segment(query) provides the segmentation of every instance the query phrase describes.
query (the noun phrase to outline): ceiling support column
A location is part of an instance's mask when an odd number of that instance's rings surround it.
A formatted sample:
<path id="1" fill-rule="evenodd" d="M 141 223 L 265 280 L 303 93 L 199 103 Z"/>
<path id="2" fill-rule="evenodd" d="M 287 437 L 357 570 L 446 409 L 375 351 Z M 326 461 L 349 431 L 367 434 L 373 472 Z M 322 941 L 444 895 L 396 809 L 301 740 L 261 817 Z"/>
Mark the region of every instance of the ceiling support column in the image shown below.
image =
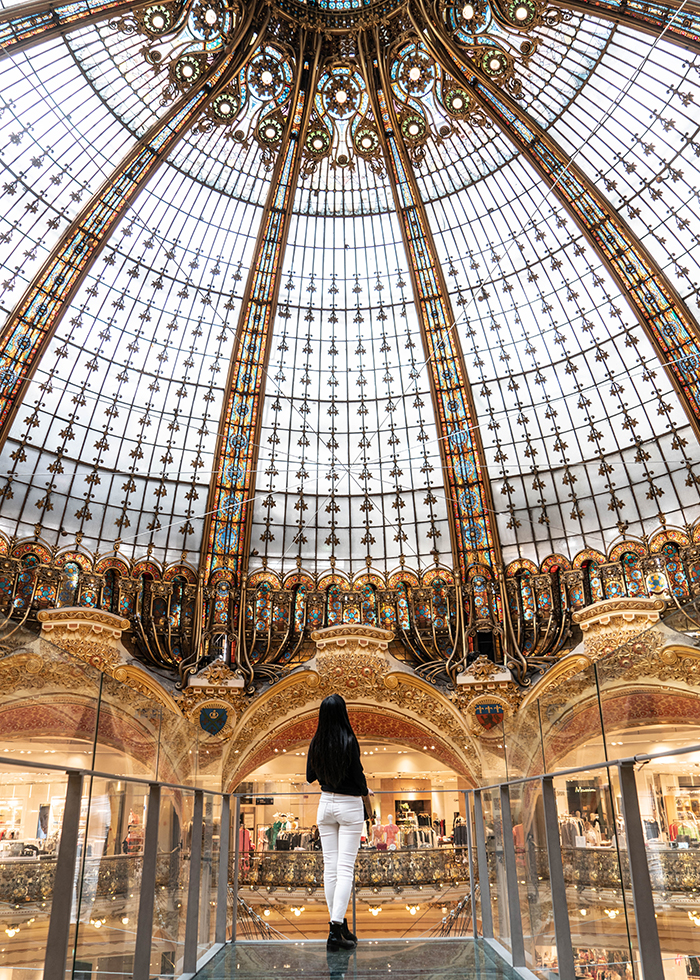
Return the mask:
<path id="1" fill-rule="evenodd" d="M 138 194 L 198 117 L 200 112 L 240 69 L 252 50 L 245 42 L 245 36 L 251 29 L 252 14 L 243 25 L 232 55 L 227 52 L 212 66 L 195 89 L 185 94 L 143 136 L 89 201 L 61 238 L 0 331 L 0 447 L 7 438 L 16 412 L 25 396 L 32 377 L 64 314 L 110 235 Z"/>
<path id="2" fill-rule="evenodd" d="M 373 64 L 365 51 L 365 70 L 370 92 L 372 73 L 378 79 L 374 109 L 407 255 L 428 370 L 438 432 L 444 479 L 448 498 L 454 570 L 459 594 L 462 581 L 468 588 L 469 598 L 465 612 L 466 634 L 471 635 L 482 629 L 503 640 L 502 562 L 494 517 L 495 512 L 475 410 L 457 330 L 440 262 L 412 167 L 400 130 L 380 42 L 375 34 L 376 59 Z M 453 672 L 466 666 L 467 649 L 454 650 L 449 670 Z M 475 587 L 475 580 L 484 580 L 484 588 Z"/>
<path id="3" fill-rule="evenodd" d="M 79 3 L 34 2 L 14 5 L 0 11 L 0 59 L 26 50 L 34 45 L 116 16 L 126 14 L 138 7 L 132 0 L 79 0 Z"/>
<path id="4" fill-rule="evenodd" d="M 656 0 L 568 0 L 549 0 L 553 5 L 605 20 L 611 20 L 622 26 L 629 27 L 656 38 L 660 38 L 693 52 L 700 53 L 700 7 L 695 0 L 687 0 L 683 3 L 663 3 Z"/>
<path id="5" fill-rule="evenodd" d="M 298 178 L 304 137 L 311 110 L 321 41 L 317 35 L 314 56 L 305 63 L 303 43 L 287 126 L 273 171 L 255 251 L 255 259 L 248 275 L 226 387 L 227 393 L 220 422 L 213 481 L 210 487 L 200 569 L 205 585 L 221 580 L 227 591 L 240 589 L 237 614 L 231 605 L 218 630 L 208 619 L 204 629 L 227 634 L 233 640 L 235 618 L 244 614 L 246 577 L 249 558 L 259 440 L 262 421 L 261 410 L 270 350 L 270 342 L 285 250 Z M 237 650 L 235 659 L 249 681 L 253 673 L 243 648 L 243 628 L 236 635 Z"/>
<path id="6" fill-rule="evenodd" d="M 700 329 L 688 308 L 650 254 L 617 211 L 584 173 L 559 146 L 517 103 L 491 82 L 483 78 L 476 68 L 466 65 L 451 39 L 438 30 L 429 28 L 422 37 L 429 51 L 445 71 L 474 93 L 479 106 L 501 129 L 553 192 L 581 229 L 629 303 L 669 378 L 696 435 L 700 439 Z"/>

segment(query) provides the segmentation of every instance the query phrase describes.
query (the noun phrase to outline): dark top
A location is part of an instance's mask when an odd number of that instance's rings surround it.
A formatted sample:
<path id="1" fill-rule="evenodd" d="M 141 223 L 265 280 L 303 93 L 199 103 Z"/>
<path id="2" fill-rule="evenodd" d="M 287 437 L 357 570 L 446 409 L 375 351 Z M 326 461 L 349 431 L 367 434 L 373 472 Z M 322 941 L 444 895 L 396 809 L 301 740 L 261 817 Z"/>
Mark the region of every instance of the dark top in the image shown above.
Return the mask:
<path id="1" fill-rule="evenodd" d="M 321 791 L 357 797 L 367 795 L 368 788 L 361 761 L 359 745 L 355 739 L 353 748 L 351 752 L 351 761 L 349 769 L 342 781 L 337 786 L 321 785 Z M 307 757 L 307 765 L 306 778 L 308 783 L 315 782 L 318 778 L 310 762 Z"/>

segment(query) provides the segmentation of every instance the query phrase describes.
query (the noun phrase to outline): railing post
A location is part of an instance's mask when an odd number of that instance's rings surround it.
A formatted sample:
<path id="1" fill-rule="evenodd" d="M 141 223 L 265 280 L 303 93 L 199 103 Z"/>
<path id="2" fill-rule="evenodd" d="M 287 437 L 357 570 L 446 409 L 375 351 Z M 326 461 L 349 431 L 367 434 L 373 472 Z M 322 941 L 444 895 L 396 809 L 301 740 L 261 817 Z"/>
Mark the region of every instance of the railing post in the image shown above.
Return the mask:
<path id="1" fill-rule="evenodd" d="M 190 864 L 188 888 L 188 902 L 187 906 L 183 966 L 183 973 L 195 973 L 197 962 L 199 913 L 203 823 L 203 790 L 195 790 L 190 857 Z"/>
<path id="2" fill-rule="evenodd" d="M 557 954 L 559 980 L 575 980 L 575 968 L 567 903 L 566 888 L 564 876 L 556 800 L 552 777 L 543 777 L 542 782 L 543 806 L 546 842 L 550 877 L 550 883 Z"/>
<path id="3" fill-rule="evenodd" d="M 504 859 L 506 878 L 506 886 L 510 924 L 511 953 L 514 967 L 525 967 L 525 954 L 518 884 L 512 820 L 510 808 L 510 796 L 508 784 L 501 784 L 500 789 L 501 817 Z"/>
<path id="4" fill-rule="evenodd" d="M 237 938 L 238 895 L 239 874 L 240 862 L 240 813 L 241 803 L 240 796 L 236 795 L 235 800 L 234 823 L 235 830 L 234 839 L 234 868 L 232 888 L 233 913 L 232 918 L 232 928 L 231 941 L 235 942 Z"/>
<path id="5" fill-rule="evenodd" d="M 68 950 L 80 820 L 83 784 L 83 775 L 79 772 L 69 772 L 59 848 L 55 874 L 50 918 L 47 939 L 44 966 L 44 980 L 64 980 Z"/>
<path id="6" fill-rule="evenodd" d="M 482 929 L 483 938 L 494 938 L 493 921 L 488 864 L 483 816 L 483 810 L 481 790 L 474 790 L 474 811 L 477 861 L 479 876 Z"/>
<path id="7" fill-rule="evenodd" d="M 467 838 L 468 858 L 469 876 L 471 899 L 472 932 L 474 940 L 478 938 L 478 934 L 475 907 L 475 890 L 473 860 L 473 847 L 471 817 L 471 810 L 469 796 L 469 791 L 464 791 Z"/>
<path id="8" fill-rule="evenodd" d="M 133 970 L 133 980 L 148 980 L 150 973 L 151 946 L 157 867 L 158 837 L 159 831 L 161 788 L 159 784 L 151 783 L 149 789 L 140 893 Z"/>
<path id="9" fill-rule="evenodd" d="M 220 826 L 220 839 L 219 862 L 217 886 L 217 903 L 215 937 L 215 943 L 226 943 L 228 883 L 231 821 L 230 800 L 230 794 L 222 796 L 222 804 Z"/>
<path id="10" fill-rule="evenodd" d="M 647 858 L 644 831 L 642 826 L 633 761 L 624 761 L 618 765 L 623 816 L 624 820 L 636 927 L 643 980 L 656 980 L 664 975 L 663 965 Z"/>

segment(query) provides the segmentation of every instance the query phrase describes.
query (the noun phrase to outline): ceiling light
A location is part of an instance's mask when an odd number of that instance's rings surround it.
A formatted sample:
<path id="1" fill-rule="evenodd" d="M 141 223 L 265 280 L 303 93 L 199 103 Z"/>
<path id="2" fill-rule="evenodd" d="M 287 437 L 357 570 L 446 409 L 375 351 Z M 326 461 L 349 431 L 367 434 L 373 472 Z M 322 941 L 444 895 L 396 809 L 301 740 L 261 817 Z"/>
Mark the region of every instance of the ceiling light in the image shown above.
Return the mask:
<path id="1" fill-rule="evenodd" d="M 474 18 L 475 14 L 475 8 L 470 2 L 464 5 L 462 12 L 464 19 L 468 21 Z"/>
<path id="2" fill-rule="evenodd" d="M 516 19 L 522 22 L 528 19 L 530 12 L 528 8 L 525 4 L 519 4 L 515 9 L 514 14 Z"/>
<path id="3" fill-rule="evenodd" d="M 419 80 L 421 76 L 421 71 L 419 67 L 415 66 L 409 70 L 409 76 L 410 80 L 415 82 Z"/>
<path id="4" fill-rule="evenodd" d="M 273 77 L 272 73 L 268 70 L 264 70 L 261 74 L 260 78 L 262 83 L 266 86 L 270 86 L 273 81 Z"/>
<path id="5" fill-rule="evenodd" d="M 204 17 L 205 21 L 208 25 L 212 26 L 216 23 L 218 18 L 215 10 L 211 8 L 206 10 Z"/>

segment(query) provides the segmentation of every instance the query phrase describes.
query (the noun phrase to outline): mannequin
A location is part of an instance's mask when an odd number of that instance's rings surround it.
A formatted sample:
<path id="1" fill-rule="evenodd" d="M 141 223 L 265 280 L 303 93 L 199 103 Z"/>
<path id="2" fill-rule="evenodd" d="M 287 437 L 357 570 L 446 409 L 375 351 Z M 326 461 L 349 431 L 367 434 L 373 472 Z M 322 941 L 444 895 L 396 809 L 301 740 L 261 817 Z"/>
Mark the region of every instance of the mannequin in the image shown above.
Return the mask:
<path id="1" fill-rule="evenodd" d="M 387 818 L 387 823 L 384 828 L 387 843 L 388 847 L 395 843 L 399 832 L 398 826 L 394 822 L 393 814 L 389 814 Z"/>
<path id="2" fill-rule="evenodd" d="M 376 845 L 385 841 L 385 827 L 377 820 L 372 827 L 371 832 L 371 842 Z"/>

